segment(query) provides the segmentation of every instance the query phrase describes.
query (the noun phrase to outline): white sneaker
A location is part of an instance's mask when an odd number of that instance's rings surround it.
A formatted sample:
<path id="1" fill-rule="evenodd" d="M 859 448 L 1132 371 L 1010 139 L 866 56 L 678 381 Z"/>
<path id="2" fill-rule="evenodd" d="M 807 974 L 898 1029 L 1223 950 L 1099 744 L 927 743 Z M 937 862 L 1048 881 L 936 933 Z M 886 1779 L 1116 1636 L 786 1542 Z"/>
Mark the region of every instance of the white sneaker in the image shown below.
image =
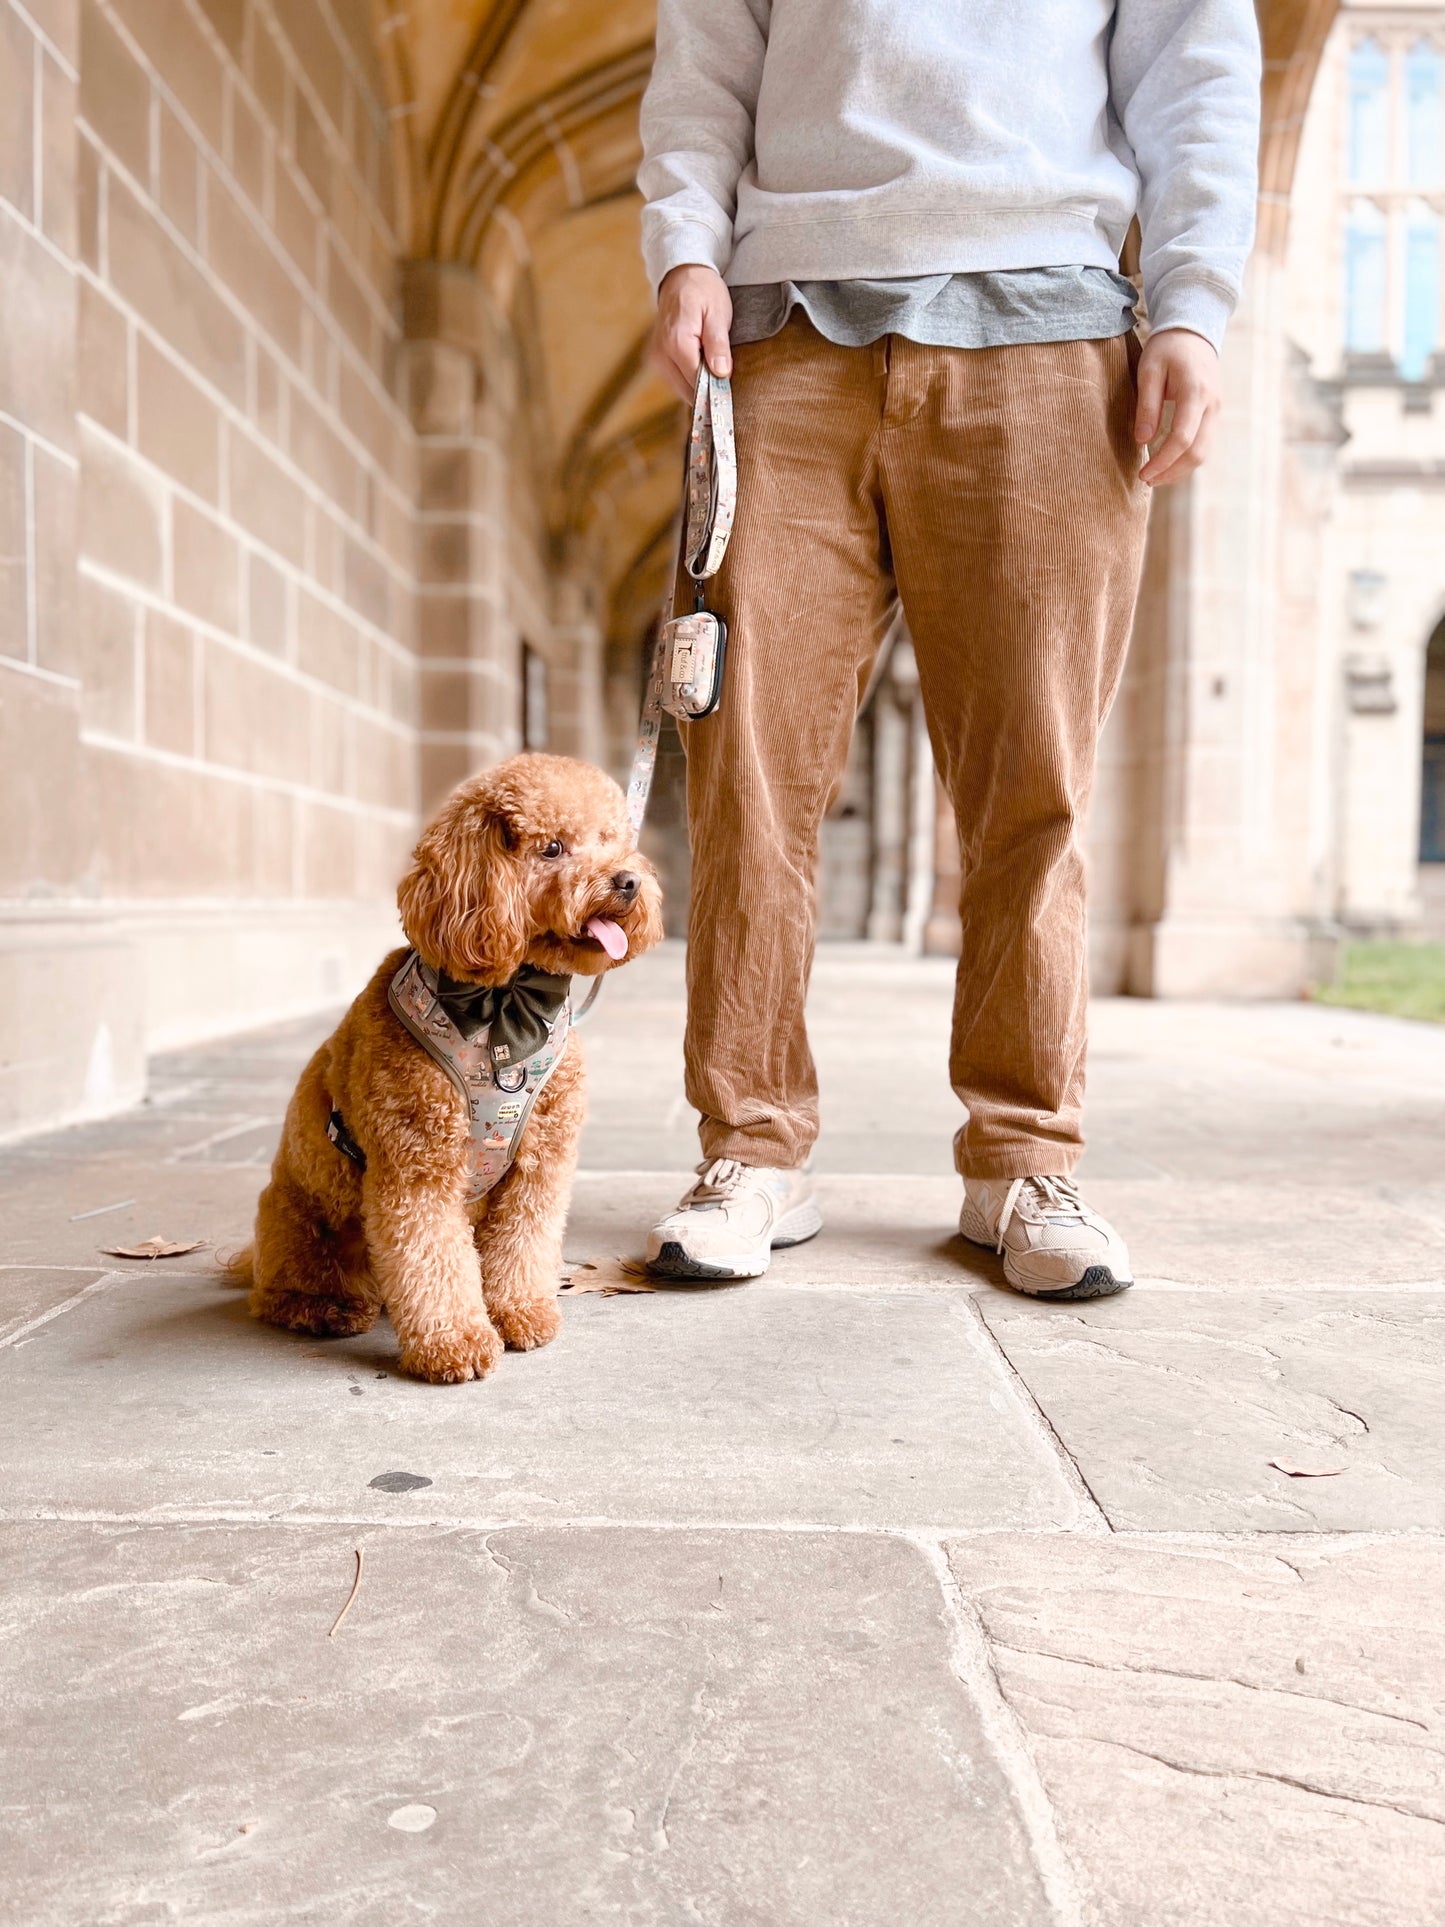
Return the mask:
<path id="1" fill-rule="evenodd" d="M 698 1179 L 673 1211 L 659 1221 L 648 1237 L 646 1260 L 650 1271 L 667 1278 L 725 1279 L 758 1277 L 767 1269 L 772 1248 L 800 1244 L 820 1232 L 822 1219 L 807 1171 L 747 1166 L 729 1158 L 700 1165 Z"/>
<path id="2" fill-rule="evenodd" d="M 1014 1180 L 964 1179 L 965 1196 L 959 1222 L 960 1234 L 972 1242 L 992 1248 L 1003 1256 L 1005 1279 L 1018 1291 L 1041 1299 L 1080 1300 L 1118 1293 L 1133 1283 L 1127 1247 L 1105 1218 L 1085 1202 L 1071 1179 L 1060 1177 L 1027 1177 Z"/>

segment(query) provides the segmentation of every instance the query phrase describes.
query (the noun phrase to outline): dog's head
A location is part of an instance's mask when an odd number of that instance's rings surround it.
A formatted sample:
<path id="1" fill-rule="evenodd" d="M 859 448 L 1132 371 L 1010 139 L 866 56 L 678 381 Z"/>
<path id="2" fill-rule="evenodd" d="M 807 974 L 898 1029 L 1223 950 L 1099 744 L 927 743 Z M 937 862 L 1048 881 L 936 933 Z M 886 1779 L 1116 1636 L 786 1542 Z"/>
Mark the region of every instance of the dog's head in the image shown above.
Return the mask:
<path id="1" fill-rule="evenodd" d="M 459 785 L 424 832 L 397 896 L 406 937 L 429 965 L 458 980 L 486 984 L 507 982 L 524 962 L 557 974 L 597 975 L 650 948 L 662 935 L 659 885 L 651 865 L 635 849 L 622 791 L 605 772 L 580 760 L 531 752 L 511 759 Z"/>

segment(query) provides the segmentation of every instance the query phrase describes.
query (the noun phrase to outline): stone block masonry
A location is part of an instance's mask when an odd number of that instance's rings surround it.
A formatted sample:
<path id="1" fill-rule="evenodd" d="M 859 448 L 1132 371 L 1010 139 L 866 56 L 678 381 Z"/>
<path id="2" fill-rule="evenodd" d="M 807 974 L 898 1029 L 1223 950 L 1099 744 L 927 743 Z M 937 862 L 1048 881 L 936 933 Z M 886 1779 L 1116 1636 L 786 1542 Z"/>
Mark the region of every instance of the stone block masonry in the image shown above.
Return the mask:
<path id="1" fill-rule="evenodd" d="M 406 253 L 388 102 L 365 0 L 0 0 L 0 679 L 0 1137 L 119 1107 L 142 1093 L 145 1049 L 313 1008 L 351 992 L 394 936 L 393 886 L 428 793 L 517 743 L 516 638 L 498 602 L 502 528 L 463 503 L 464 549 L 446 560 L 446 591 L 470 614 L 463 672 L 442 713 L 427 702 L 427 733 L 444 747 L 442 774 L 424 769 L 416 587 L 419 535 L 429 576 L 438 537 L 421 508 L 420 447 L 406 395 L 425 387 L 408 369 L 442 350 L 405 343 L 397 264 Z M 75 1021 L 41 1043 L 33 1014 L 62 976 Z M 465 407 L 447 425 L 465 450 L 474 426 Z M 463 354 L 462 399 L 481 385 Z"/>

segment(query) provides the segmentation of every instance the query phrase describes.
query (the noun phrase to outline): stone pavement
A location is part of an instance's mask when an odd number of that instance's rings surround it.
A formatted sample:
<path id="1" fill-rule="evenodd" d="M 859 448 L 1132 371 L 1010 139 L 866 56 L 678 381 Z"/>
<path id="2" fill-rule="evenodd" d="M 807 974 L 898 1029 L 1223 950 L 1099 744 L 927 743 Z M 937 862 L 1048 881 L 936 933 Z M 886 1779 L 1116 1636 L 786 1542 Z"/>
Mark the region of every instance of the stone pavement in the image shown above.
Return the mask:
<path id="1" fill-rule="evenodd" d="M 4 1262 L 0 1275 L 0 1918 L 27 1927 L 141 1927 L 150 1923 L 695 1927 L 1297 1927 L 1434 1924 L 1445 1908 L 1445 1031 L 1325 1008 L 1104 1004 L 1095 1011 L 1089 1188 L 1130 1234 L 1140 1283 L 1117 1300 L 1047 1309 L 1006 1293 L 994 1260 L 952 1240 L 946 967 L 853 947 L 822 955 L 813 1029 L 825 1080 L 825 1233 L 750 1286 L 569 1299 L 560 1340 L 472 1387 L 431 1388 L 397 1377 L 389 1330 L 329 1345 L 257 1327 L 200 1256 L 142 1268 L 98 1252 L 151 1234 L 239 1242 L 296 1068 L 324 1025 L 310 1022 L 161 1060 L 149 1105 L 127 1116 L 0 1151 Z M 680 1188 L 695 1151 L 680 1086 L 681 956 L 670 947 L 614 980 L 590 1034 L 594 1098 L 567 1251 L 606 1277 Z M 886 992 L 916 1029 L 881 1059 L 856 1018 L 860 998 Z M 366 1561 L 351 1612 L 329 1639 L 363 1548 Z"/>

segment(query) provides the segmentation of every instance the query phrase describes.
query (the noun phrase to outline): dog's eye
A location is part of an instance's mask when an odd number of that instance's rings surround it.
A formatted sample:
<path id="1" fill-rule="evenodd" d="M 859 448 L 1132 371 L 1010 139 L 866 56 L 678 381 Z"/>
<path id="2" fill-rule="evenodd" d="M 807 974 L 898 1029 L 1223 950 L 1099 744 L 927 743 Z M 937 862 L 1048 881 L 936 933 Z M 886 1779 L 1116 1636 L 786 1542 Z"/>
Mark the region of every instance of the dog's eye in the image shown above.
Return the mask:
<path id="1" fill-rule="evenodd" d="M 564 847 L 561 841 L 554 837 L 541 849 L 540 854 L 543 858 L 552 859 L 560 857 L 564 852 Z"/>

